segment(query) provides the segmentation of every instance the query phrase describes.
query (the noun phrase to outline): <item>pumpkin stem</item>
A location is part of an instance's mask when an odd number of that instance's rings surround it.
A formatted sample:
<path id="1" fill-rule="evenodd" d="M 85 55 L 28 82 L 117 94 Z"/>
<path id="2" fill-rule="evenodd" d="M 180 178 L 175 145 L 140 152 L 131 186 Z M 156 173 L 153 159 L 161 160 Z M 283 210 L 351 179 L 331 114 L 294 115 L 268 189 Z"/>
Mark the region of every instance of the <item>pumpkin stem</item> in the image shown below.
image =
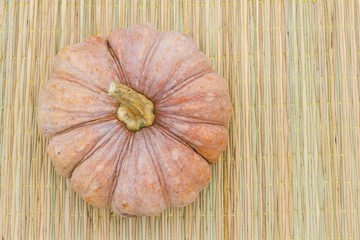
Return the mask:
<path id="1" fill-rule="evenodd" d="M 108 90 L 108 94 L 118 101 L 120 105 L 117 111 L 117 116 L 120 121 L 124 123 L 127 128 L 131 131 L 138 131 L 144 127 L 151 126 L 155 119 L 154 110 L 154 106 L 152 102 L 143 95 L 124 85 L 119 83 L 111 82 Z"/>

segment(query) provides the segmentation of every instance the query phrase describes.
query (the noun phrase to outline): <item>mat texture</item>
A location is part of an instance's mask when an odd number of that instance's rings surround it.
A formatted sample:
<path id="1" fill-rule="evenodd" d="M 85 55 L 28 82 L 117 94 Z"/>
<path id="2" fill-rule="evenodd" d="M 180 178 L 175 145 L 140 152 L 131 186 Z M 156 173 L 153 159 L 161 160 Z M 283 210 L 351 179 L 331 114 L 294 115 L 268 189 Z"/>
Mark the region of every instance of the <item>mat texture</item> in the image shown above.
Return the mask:
<path id="1" fill-rule="evenodd" d="M 1 167 L 0 238 L 7 239 L 247 239 L 360 239 L 360 76 L 360 2 L 356 0 L 294 0 L 290 1 L 270 0 L 208 0 L 187 1 L 143 0 L 134 1 L 116 0 L 0 0 L 0 147 Z M 235 113 L 229 126 L 229 146 L 217 164 L 213 165 L 213 177 L 211 183 L 189 207 L 169 209 L 157 217 L 123 218 L 103 209 L 90 207 L 70 189 L 67 181 L 57 175 L 46 153 L 47 140 L 40 135 L 36 122 L 39 94 L 43 85 L 49 79 L 55 54 L 65 45 L 78 42 L 92 34 L 106 35 L 114 28 L 127 27 L 140 22 L 151 22 L 162 31 L 175 30 L 190 34 L 210 59 L 215 70 L 227 79 Z"/>

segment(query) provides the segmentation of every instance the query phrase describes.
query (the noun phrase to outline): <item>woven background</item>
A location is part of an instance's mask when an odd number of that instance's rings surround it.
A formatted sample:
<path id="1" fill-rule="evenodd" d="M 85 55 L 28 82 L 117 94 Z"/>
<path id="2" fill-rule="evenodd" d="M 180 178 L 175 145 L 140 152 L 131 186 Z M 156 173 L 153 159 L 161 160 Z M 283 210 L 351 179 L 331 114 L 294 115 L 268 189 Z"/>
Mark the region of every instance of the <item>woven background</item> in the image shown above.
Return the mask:
<path id="1" fill-rule="evenodd" d="M 0 0 L 0 147 L 1 167 L 0 238 L 5 239 L 256 239 L 360 239 L 360 94 L 360 2 L 356 0 L 319 1 L 241 0 L 182 1 L 148 0 L 129 1 L 121 0 Z M 171 208 L 158 216 L 128 219 L 112 214 L 109 210 L 97 209 L 87 205 L 70 189 L 67 181 L 56 174 L 45 151 L 48 142 L 38 132 L 36 121 L 39 93 L 43 85 L 49 78 L 55 54 L 65 45 L 78 42 L 87 36 L 94 34 L 105 36 L 113 29 L 147 21 L 152 23 L 162 31 L 173 30 L 189 33 L 209 57 L 215 70 L 227 79 L 234 108 L 234 115 L 229 126 L 229 146 L 218 163 L 213 166 L 213 177 L 210 184 L 193 204 L 184 208 Z"/>

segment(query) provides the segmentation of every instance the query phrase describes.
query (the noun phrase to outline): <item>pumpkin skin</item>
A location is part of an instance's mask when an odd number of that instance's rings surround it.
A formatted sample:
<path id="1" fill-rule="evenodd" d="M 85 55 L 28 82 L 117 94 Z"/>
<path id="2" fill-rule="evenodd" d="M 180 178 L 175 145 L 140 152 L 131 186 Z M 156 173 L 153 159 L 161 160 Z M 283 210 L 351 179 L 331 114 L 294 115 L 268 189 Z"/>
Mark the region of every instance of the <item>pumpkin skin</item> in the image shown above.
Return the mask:
<path id="1" fill-rule="evenodd" d="M 72 188 L 90 204 L 97 207 L 109 207 L 118 214 L 147 216 L 159 213 L 169 206 L 183 206 L 192 202 L 201 190 L 209 183 L 211 176 L 210 164 L 216 161 L 227 144 L 228 135 L 227 126 L 233 113 L 226 83 L 221 76 L 214 72 L 207 57 L 198 48 L 196 44 L 189 36 L 176 32 L 160 32 L 149 24 L 139 24 L 126 29 L 115 29 L 105 40 L 98 36 L 90 36 L 81 43 L 65 47 L 56 55 L 52 76 L 42 90 L 38 118 L 39 130 L 49 139 L 48 152 L 57 172 L 62 176 L 69 178 Z M 136 131 L 129 130 L 125 124 L 118 119 L 117 112 L 121 104 L 109 94 L 109 87 L 112 82 L 127 87 L 144 96 L 153 104 L 155 118 L 151 125 Z"/>

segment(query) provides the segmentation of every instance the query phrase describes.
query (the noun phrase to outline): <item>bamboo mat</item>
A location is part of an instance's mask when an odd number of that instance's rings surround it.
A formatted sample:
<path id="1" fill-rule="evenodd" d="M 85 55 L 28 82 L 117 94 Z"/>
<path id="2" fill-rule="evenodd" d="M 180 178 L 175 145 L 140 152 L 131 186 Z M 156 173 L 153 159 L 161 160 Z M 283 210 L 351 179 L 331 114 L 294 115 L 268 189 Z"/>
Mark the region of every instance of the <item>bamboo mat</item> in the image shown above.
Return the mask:
<path id="1" fill-rule="evenodd" d="M 1 171 L 0 236 L 4 239 L 249 239 L 360 239 L 360 94 L 360 2 L 356 0 L 319 1 L 301 0 L 284 1 L 276 0 L 232 0 L 190 1 L 140 0 L 136 1 L 114 0 L 0 0 L 0 147 Z M 170 208 L 159 216 L 136 218 L 123 218 L 103 209 L 97 209 L 87 205 L 70 189 L 67 181 L 56 174 L 46 153 L 47 140 L 40 135 L 36 122 L 39 93 L 43 85 L 49 78 L 55 54 L 65 45 L 78 42 L 92 34 L 107 35 L 113 28 L 130 26 L 140 22 L 150 22 L 163 31 L 173 30 L 185 32 L 191 35 L 210 59 L 215 70 L 227 79 L 234 108 L 234 115 L 229 126 L 229 146 L 218 163 L 213 166 L 213 177 L 210 184 L 193 204 L 183 208 Z"/>

